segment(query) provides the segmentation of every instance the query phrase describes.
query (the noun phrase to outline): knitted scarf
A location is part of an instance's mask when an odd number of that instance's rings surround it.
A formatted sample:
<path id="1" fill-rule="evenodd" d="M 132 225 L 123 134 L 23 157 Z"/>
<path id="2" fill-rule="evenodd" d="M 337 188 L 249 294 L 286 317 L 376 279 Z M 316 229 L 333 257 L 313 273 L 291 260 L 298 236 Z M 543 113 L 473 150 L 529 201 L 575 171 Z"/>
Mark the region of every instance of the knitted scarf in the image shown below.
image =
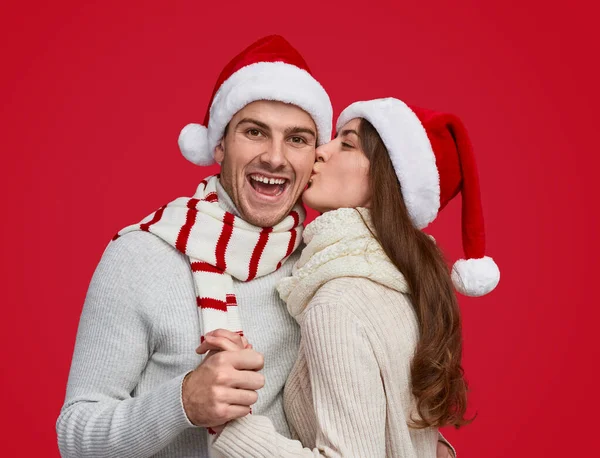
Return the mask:
<path id="1" fill-rule="evenodd" d="M 220 207 L 216 190 L 218 176 L 211 176 L 202 181 L 193 197 L 181 197 L 160 208 L 137 224 L 129 226 L 119 232 L 113 240 L 129 232 L 136 231 L 150 232 L 188 256 L 193 277 L 201 326 L 200 342 L 204 341 L 204 335 L 212 330 L 223 328 L 243 335 L 232 278 L 242 281 L 248 281 L 271 273 L 278 269 L 300 244 L 305 214 L 303 207 L 298 204 L 277 226 L 264 228 L 254 226 Z"/>
<path id="2" fill-rule="evenodd" d="M 299 259 L 293 267 L 292 276 L 280 280 L 277 287 L 280 296 L 286 303 L 290 313 L 297 321 L 301 322 L 306 307 L 320 287 L 332 279 L 344 277 L 364 277 L 395 290 L 405 293 L 409 292 L 408 286 L 402 274 L 390 260 L 377 240 L 373 235 L 374 231 L 369 210 L 365 208 L 343 208 L 327 212 L 317 218 L 307 226 L 304 232 L 304 241 L 306 245 Z"/>

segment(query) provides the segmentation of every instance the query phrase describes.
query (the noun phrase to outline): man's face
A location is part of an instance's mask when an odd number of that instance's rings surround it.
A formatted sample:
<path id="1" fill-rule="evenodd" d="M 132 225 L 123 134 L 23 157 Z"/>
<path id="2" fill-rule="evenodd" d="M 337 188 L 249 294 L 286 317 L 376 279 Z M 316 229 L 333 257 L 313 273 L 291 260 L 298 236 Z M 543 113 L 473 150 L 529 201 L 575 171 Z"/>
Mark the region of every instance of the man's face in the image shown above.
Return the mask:
<path id="1" fill-rule="evenodd" d="M 253 225 L 264 227 L 270 227 L 281 221 L 289 212 L 298 200 L 310 177 L 315 158 L 317 134 L 316 126 L 310 115 L 296 106 L 274 101 L 257 101 L 247 105 L 231 119 L 226 134 L 215 150 L 215 158 L 221 165 L 220 182 L 232 199 L 242 218 Z"/>

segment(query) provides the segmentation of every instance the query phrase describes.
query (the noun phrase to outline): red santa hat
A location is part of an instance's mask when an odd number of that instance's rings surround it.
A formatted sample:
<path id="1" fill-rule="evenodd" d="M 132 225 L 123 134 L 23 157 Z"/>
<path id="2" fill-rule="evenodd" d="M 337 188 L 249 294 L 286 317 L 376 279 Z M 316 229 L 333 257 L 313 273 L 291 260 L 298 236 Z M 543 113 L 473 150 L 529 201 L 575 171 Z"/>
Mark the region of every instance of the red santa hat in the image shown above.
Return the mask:
<path id="1" fill-rule="evenodd" d="M 317 127 L 319 145 L 330 140 L 333 111 L 329 96 L 320 84 L 312 75 L 303 57 L 282 36 L 272 35 L 261 39 L 251 45 L 235 57 L 222 71 L 215 85 L 210 107 L 206 113 L 203 124 L 189 124 L 182 129 L 178 141 L 181 152 L 187 159 L 197 165 L 206 166 L 214 163 L 214 151 L 224 133 L 225 128 L 235 114 L 245 106 L 253 101 L 266 100 L 278 101 L 295 105 L 301 108 L 311 115 Z"/>
<path id="2" fill-rule="evenodd" d="M 463 294 L 470 296 L 482 296 L 493 290 L 499 282 L 500 274 L 498 267 L 492 258 L 485 256 L 485 241 L 484 224 L 477 169 L 472 146 L 465 128 L 460 119 L 454 115 L 410 106 L 397 99 L 385 98 L 353 103 L 342 112 L 337 122 L 337 131 L 353 118 L 363 118 L 369 121 L 378 132 L 387 149 L 399 180 L 408 212 L 416 228 L 423 229 L 436 218 L 438 213 L 461 191 L 462 197 L 462 238 L 465 257 L 454 264 L 451 275 L 455 288 Z"/>

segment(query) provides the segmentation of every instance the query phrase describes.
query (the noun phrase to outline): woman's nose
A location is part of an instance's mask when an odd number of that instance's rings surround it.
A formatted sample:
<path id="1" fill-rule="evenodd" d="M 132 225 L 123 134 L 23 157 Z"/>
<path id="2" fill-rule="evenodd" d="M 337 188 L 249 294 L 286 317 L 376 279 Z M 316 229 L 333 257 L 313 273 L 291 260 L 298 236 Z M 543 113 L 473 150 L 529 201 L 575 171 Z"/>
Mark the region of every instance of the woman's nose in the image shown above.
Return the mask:
<path id="1" fill-rule="evenodd" d="M 318 147 L 316 150 L 316 158 L 315 156 L 316 162 L 321 162 L 325 159 L 323 159 L 322 151 L 322 147 Z"/>
<path id="2" fill-rule="evenodd" d="M 327 144 L 319 146 L 316 150 L 316 161 L 319 162 L 325 162 L 328 158 L 330 155 L 329 149 L 331 143 L 327 143 Z"/>

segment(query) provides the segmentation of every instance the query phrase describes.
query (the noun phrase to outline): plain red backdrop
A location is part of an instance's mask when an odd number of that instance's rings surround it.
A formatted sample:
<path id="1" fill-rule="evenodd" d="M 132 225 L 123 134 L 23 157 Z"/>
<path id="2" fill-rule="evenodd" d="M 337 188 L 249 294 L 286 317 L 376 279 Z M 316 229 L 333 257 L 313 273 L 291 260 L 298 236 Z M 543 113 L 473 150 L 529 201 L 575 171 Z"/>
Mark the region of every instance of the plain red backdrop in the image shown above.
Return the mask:
<path id="1" fill-rule="evenodd" d="M 3 350 L 0 427 L 2 456 L 58 456 L 54 426 L 63 400 L 79 316 L 91 275 L 108 241 L 117 230 L 140 219 L 168 200 L 193 193 L 199 179 L 214 170 L 199 169 L 182 159 L 176 144 L 179 129 L 189 122 L 201 122 L 216 77 L 229 58 L 260 36 L 280 32 L 304 54 L 310 66 L 330 94 L 337 113 L 353 100 L 395 95 L 413 104 L 455 112 L 467 123 L 478 158 L 488 237 L 488 252 L 501 267 L 502 279 L 496 292 L 482 299 L 460 298 L 464 319 L 464 365 L 471 388 L 471 411 L 479 414 L 473 424 L 458 431 L 445 431 L 462 457 L 592 456 L 596 448 L 598 333 L 598 307 L 593 288 L 598 253 L 597 176 L 597 24 L 592 6 L 575 1 L 552 5 L 541 1 L 498 2 L 462 1 L 328 3 L 324 1 L 283 2 L 111 1 L 97 2 L 42 2 L 2 3 L 0 16 L 2 200 L 2 307 L 0 346 Z M 430 229 L 452 260 L 460 255 L 460 204 L 457 200 Z"/>

